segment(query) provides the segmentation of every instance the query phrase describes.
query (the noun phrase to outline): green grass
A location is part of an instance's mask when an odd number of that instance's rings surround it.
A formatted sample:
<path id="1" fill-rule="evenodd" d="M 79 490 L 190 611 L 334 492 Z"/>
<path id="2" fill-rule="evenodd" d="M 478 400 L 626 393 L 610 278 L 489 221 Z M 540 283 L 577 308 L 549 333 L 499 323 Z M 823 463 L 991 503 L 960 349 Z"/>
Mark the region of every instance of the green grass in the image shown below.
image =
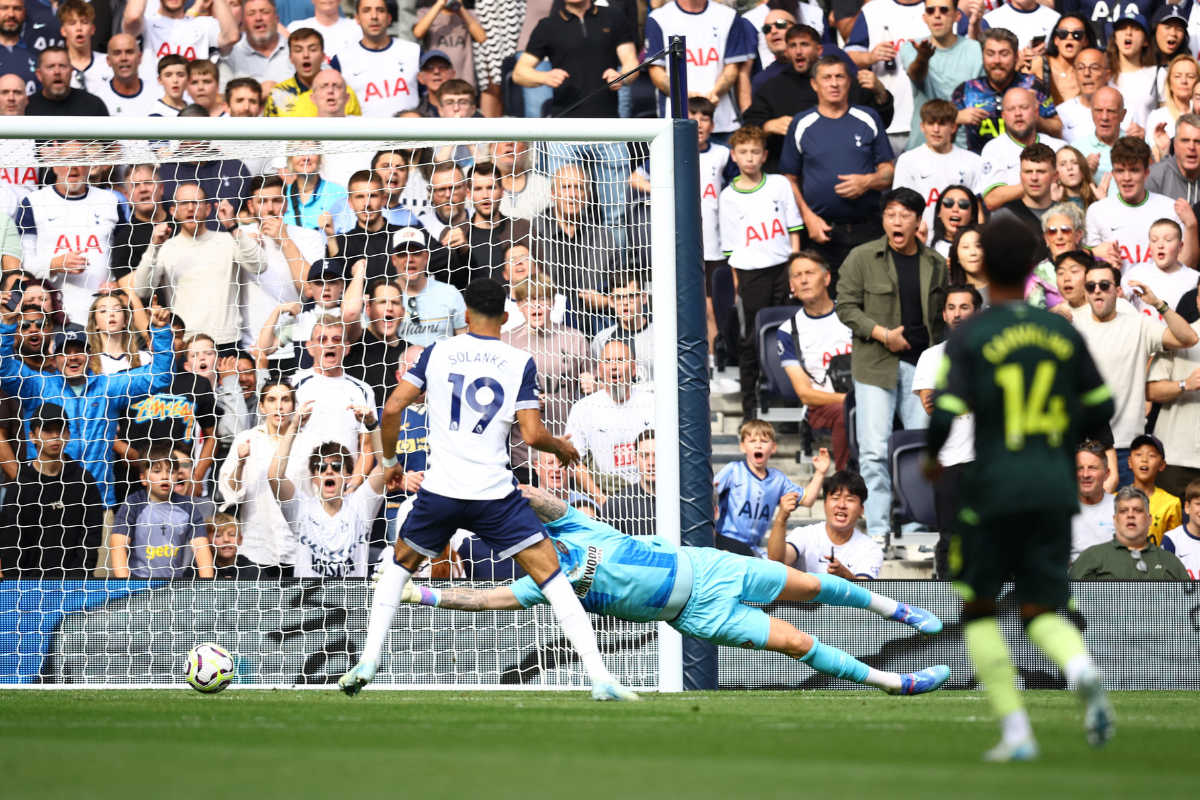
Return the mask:
<path id="1" fill-rule="evenodd" d="M 977 759 L 999 736 L 981 692 L 945 692 L 918 698 L 892 698 L 876 692 L 736 692 L 649 696 L 640 704 L 597 704 L 580 693 L 482 692 L 368 692 L 352 700 L 332 691 L 229 691 L 209 698 L 189 690 L 115 691 L 8 691 L 0 691 L 0 796 L 6 798 L 269 798 L 464 798 L 606 798 L 873 798 L 1155 798 L 1194 796 L 1200 772 L 1200 693 L 1166 692 L 1116 693 L 1118 736 L 1107 748 L 1094 752 L 1085 743 L 1075 698 L 1064 692 L 1026 693 L 1044 757 L 1036 764 L 984 765 Z"/>

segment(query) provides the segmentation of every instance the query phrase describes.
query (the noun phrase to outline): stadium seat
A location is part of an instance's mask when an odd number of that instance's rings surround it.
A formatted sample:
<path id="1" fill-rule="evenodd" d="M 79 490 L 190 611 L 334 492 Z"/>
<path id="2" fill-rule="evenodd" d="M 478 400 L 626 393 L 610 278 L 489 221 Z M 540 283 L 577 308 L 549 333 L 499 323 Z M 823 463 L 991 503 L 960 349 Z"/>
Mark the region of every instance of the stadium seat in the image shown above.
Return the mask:
<path id="1" fill-rule="evenodd" d="M 856 432 L 856 403 L 854 390 L 852 388 L 847 394 L 843 402 L 844 424 L 847 440 L 847 446 L 849 457 L 846 468 L 854 472 L 858 472 L 859 454 Z"/>
<path id="2" fill-rule="evenodd" d="M 722 370 L 730 366 L 736 366 L 739 341 L 738 330 L 738 317 L 736 305 L 736 294 L 731 267 L 723 266 L 715 270 L 711 280 L 712 284 L 711 288 L 714 312 L 718 333 L 714 353 L 717 369 Z"/>
<path id="3" fill-rule="evenodd" d="M 937 525 L 936 509 L 933 486 L 922 472 L 921 463 L 927 440 L 927 430 L 914 430 L 897 430 L 890 435 L 888 446 L 888 461 L 892 482 L 893 499 L 892 520 L 892 535 L 898 533 L 902 524 L 916 522 L 935 529 Z"/>
<path id="4" fill-rule="evenodd" d="M 760 363 L 759 408 L 759 418 L 770 422 L 803 421 L 804 410 L 781 363 L 777 335 L 779 327 L 787 322 L 798 310 L 798 306 L 777 306 L 759 310 L 755 320 L 757 350 Z M 775 396 L 794 406 L 782 408 L 769 406 L 769 396 Z"/>
<path id="5" fill-rule="evenodd" d="M 505 116 L 521 118 L 525 116 L 524 88 L 512 81 L 512 76 L 517 59 L 516 53 L 504 59 L 501 66 L 501 76 L 502 98 Z"/>

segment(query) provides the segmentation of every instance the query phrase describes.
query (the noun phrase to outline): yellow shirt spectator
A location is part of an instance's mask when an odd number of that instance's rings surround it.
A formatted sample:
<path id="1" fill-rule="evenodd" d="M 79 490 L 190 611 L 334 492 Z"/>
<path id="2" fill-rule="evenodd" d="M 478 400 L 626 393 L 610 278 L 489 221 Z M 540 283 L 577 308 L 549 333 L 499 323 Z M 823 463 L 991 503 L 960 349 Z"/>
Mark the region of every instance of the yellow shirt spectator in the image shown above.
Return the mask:
<path id="1" fill-rule="evenodd" d="M 292 77 L 277 84 L 272 90 L 264 106 L 263 117 L 317 117 L 317 108 L 311 97 L 311 89 L 303 86 L 294 74 Z M 360 103 L 352 88 L 346 86 L 347 93 L 346 116 L 361 116 L 362 112 Z"/>
<path id="2" fill-rule="evenodd" d="M 1181 500 L 1176 496 L 1156 487 L 1150 497 L 1150 507 L 1151 523 L 1148 535 L 1149 539 L 1156 545 L 1160 545 L 1164 534 L 1183 524 Z"/>

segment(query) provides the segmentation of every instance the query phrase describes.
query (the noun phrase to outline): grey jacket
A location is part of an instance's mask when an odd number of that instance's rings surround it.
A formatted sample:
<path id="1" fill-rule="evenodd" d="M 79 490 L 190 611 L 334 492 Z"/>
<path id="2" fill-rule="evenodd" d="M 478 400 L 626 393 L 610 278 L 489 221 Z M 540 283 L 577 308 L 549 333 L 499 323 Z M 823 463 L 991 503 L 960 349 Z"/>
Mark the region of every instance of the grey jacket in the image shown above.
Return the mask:
<path id="1" fill-rule="evenodd" d="M 1200 179 L 1191 182 L 1181 173 L 1176 157 L 1167 157 L 1150 168 L 1146 186 L 1148 190 L 1175 199 L 1183 198 L 1191 205 L 1200 203 Z"/>

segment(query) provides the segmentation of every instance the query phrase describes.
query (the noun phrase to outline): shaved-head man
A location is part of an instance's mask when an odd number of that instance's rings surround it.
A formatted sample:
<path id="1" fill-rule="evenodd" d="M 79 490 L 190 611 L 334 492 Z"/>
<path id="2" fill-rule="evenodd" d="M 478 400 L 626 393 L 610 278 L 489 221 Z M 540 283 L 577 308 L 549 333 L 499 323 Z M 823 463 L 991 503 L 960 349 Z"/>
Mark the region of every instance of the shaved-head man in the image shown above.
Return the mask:
<path id="1" fill-rule="evenodd" d="M 985 204 L 993 211 L 1011 201 L 1021 199 L 1025 194 L 1021 184 L 1021 152 L 1028 146 L 1039 142 L 1047 145 L 1055 152 L 1065 145 L 1064 141 L 1037 132 L 1039 113 L 1039 101 L 1035 92 L 1021 87 L 1014 87 L 1005 92 L 1002 102 L 1002 134 L 985 145 L 982 152 L 982 174 L 986 182 L 983 192 Z"/>
<path id="2" fill-rule="evenodd" d="M 104 102 L 112 116 L 131 117 L 146 117 L 155 112 L 156 102 L 161 93 L 157 85 L 152 86 L 141 78 L 142 54 L 135 37 L 121 32 L 109 40 L 107 51 L 107 63 L 114 73 L 111 81 L 100 82 L 95 94 Z"/>
<path id="3" fill-rule="evenodd" d="M 346 83 L 340 72 L 332 69 L 325 69 L 318 73 L 312 88 L 312 98 L 318 110 L 317 117 L 345 117 L 348 98 Z"/>

